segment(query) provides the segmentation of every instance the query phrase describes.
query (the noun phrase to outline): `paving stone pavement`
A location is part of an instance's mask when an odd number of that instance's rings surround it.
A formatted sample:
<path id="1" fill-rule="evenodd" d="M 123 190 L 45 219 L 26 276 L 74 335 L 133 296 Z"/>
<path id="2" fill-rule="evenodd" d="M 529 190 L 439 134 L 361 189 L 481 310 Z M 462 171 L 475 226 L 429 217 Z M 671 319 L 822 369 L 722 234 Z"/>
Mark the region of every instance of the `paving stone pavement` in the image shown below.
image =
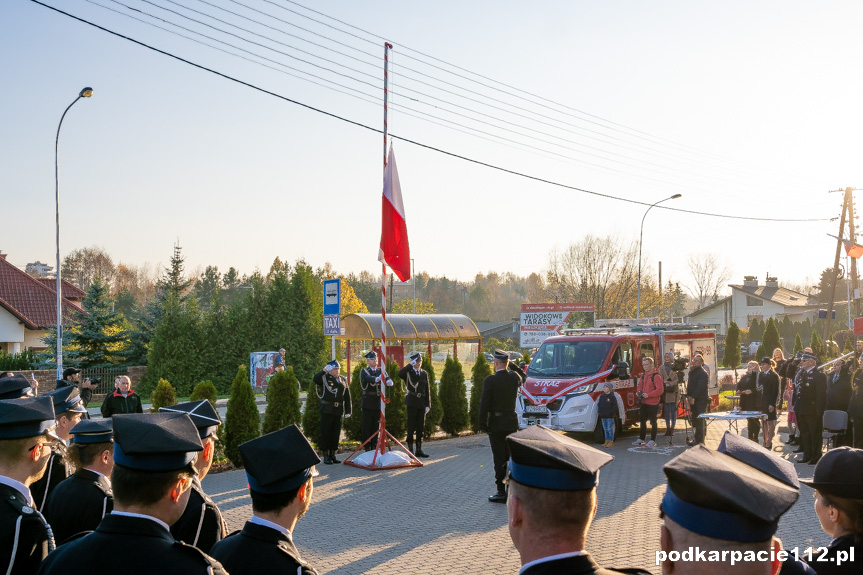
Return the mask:
<path id="1" fill-rule="evenodd" d="M 342 465 L 319 465 L 320 475 L 315 481 L 312 505 L 295 529 L 294 540 L 304 557 L 321 573 L 358 574 L 517 573 L 521 562 L 507 532 L 506 506 L 486 501 L 494 489 L 492 461 L 487 435 L 472 435 L 458 438 L 424 443 L 424 448 L 431 456 L 422 468 L 373 472 Z M 683 450 L 683 430 L 677 431 L 674 448 L 665 445 L 661 429 L 657 449 L 630 447 L 638 431 L 630 430 L 618 438 L 611 452 L 616 459 L 602 469 L 598 493 L 598 512 L 588 535 L 587 548 L 603 567 L 640 567 L 658 575 L 662 569 L 654 565 L 655 551 L 659 549 L 659 504 L 665 489 L 662 465 Z M 231 531 L 239 529 L 252 514 L 245 474 L 240 470 L 207 476 L 202 485 L 220 507 Z M 821 530 L 813 508 L 812 489 L 802 485 L 800 500 L 781 520 L 778 534 L 786 548 L 828 544 L 829 538 Z M 718 421 L 708 427 L 708 446 L 715 449 L 727 425 Z M 800 476 L 811 476 L 813 466 L 797 465 Z M 783 445 L 785 458 L 790 450 Z"/>

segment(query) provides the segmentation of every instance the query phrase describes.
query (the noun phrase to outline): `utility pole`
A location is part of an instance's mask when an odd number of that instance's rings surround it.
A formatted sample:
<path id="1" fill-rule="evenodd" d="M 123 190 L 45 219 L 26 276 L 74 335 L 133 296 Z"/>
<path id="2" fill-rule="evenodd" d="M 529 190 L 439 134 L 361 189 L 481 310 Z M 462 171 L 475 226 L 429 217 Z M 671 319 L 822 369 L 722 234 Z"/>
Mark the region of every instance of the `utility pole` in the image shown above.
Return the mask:
<path id="1" fill-rule="evenodd" d="M 854 206 L 852 194 L 853 189 L 849 188 L 846 191 L 849 198 L 848 208 L 849 212 L 849 239 L 852 243 L 856 243 L 856 232 Z M 851 298 L 856 299 L 855 293 L 858 288 L 857 263 L 857 258 L 850 258 L 850 290 Z M 857 316 L 861 316 L 859 301 L 855 301 L 855 312 Z M 849 306 L 850 309 L 850 301 Z"/>
<path id="2" fill-rule="evenodd" d="M 851 196 L 852 188 L 846 188 L 844 198 L 840 219 L 839 230 L 835 254 L 834 265 L 832 269 L 833 275 L 831 283 L 830 296 L 826 317 L 824 335 L 824 339 L 825 343 L 832 338 L 830 336 L 830 328 L 831 318 L 835 301 L 836 286 L 837 282 L 841 251 L 843 243 L 841 238 L 843 238 L 846 219 L 846 214 L 848 214 L 851 204 Z"/>

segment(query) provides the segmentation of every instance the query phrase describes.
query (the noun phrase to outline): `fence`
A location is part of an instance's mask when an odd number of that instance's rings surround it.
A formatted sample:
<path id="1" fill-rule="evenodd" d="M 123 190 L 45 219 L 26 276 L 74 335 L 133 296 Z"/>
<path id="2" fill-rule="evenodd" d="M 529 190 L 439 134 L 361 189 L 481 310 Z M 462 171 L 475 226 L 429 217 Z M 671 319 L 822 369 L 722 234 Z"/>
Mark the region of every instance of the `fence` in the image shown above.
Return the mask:
<path id="1" fill-rule="evenodd" d="M 101 377 L 101 381 L 94 390 L 94 395 L 103 395 L 113 391 L 115 378 L 120 375 L 126 375 L 130 377 L 133 389 L 137 387 L 146 372 L 146 366 L 133 366 L 129 367 L 118 367 L 94 369 L 83 369 L 81 376 L 82 380 L 86 378 L 92 379 Z M 19 372 L 28 377 L 32 374 L 39 383 L 39 394 L 47 392 L 56 388 L 56 370 L 36 370 Z"/>

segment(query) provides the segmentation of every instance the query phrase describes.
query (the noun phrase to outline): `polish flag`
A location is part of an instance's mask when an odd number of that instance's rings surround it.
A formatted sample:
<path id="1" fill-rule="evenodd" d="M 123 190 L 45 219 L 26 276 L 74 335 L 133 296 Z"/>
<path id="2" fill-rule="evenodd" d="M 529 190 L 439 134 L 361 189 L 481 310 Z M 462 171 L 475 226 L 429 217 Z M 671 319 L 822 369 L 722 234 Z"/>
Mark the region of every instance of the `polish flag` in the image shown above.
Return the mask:
<path id="1" fill-rule="evenodd" d="M 385 171 L 382 204 L 382 228 L 378 260 L 386 263 L 401 281 L 407 281 L 411 276 L 410 255 L 405 213 L 393 148 L 391 144 Z"/>

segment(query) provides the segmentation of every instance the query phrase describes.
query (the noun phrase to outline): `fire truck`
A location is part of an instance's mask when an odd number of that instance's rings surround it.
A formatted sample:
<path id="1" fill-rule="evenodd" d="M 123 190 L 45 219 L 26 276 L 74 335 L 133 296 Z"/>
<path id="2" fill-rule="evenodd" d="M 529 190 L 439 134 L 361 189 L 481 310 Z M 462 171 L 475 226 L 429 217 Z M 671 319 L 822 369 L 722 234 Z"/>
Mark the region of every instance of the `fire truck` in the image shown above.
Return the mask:
<path id="1" fill-rule="evenodd" d="M 604 440 L 601 422 L 597 416 L 596 398 L 602 393 L 605 383 L 610 382 L 617 395 L 620 416 L 615 423 L 618 434 L 623 426 L 638 423 L 639 411 L 636 390 L 638 379 L 643 372 L 642 359 L 649 356 L 658 365 L 662 363 L 666 351 L 675 355 L 675 368 L 679 375 L 681 391 L 685 393 L 690 360 L 695 353 L 701 353 L 709 376 L 709 392 L 713 406 L 718 402 L 717 364 L 715 330 L 680 324 L 642 326 L 597 328 L 563 330 L 565 335 L 550 337 L 543 342 L 526 370 L 527 379 L 520 391 L 516 404 L 520 428 L 538 424 L 562 431 L 593 433 L 596 441 L 600 443 Z"/>

